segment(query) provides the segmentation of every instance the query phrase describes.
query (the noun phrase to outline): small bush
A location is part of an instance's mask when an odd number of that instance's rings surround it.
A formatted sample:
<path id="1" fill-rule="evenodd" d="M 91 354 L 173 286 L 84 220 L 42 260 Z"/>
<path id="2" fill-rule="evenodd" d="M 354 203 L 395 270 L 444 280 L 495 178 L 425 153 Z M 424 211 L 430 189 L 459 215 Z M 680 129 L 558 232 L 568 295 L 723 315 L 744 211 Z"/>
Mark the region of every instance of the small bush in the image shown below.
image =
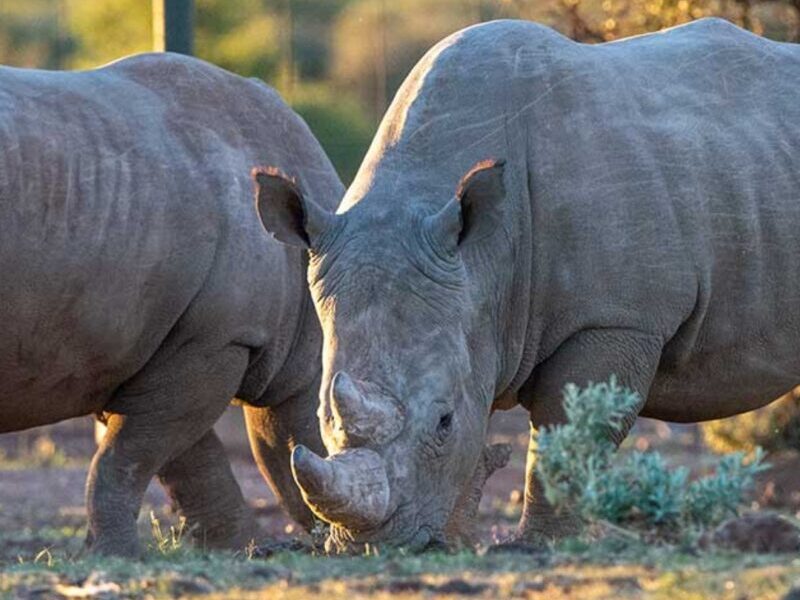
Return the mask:
<path id="1" fill-rule="evenodd" d="M 568 423 L 543 429 L 537 435 L 537 474 L 544 487 L 546 498 L 559 510 L 574 511 L 588 522 L 603 521 L 621 526 L 665 533 L 672 537 L 681 532 L 698 532 L 736 514 L 756 473 L 766 468 L 762 462 L 763 454 L 758 447 L 748 462 L 742 452 L 722 457 L 715 474 L 690 482 L 686 467 L 669 469 L 661 454 L 635 452 L 626 456 L 616 456 L 616 447 L 609 437 L 610 430 L 617 430 L 641 402 L 638 395 L 618 385 L 613 376 L 609 382 L 591 385 L 584 389 L 569 384 L 564 390 L 564 405 Z"/>

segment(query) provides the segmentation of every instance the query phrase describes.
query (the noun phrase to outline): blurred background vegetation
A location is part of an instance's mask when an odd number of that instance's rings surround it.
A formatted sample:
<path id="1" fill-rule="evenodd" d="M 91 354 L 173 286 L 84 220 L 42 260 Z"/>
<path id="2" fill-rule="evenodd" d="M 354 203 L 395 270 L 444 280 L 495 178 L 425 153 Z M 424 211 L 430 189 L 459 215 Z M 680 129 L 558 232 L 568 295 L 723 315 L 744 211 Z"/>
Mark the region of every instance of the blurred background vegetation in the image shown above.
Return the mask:
<path id="1" fill-rule="evenodd" d="M 260 77 L 275 87 L 311 126 L 346 182 L 353 177 L 380 118 L 400 83 L 421 55 L 438 40 L 467 25 L 497 18 L 524 18 L 549 24 L 577 41 L 595 43 L 664 28 L 709 15 L 722 16 L 757 33 L 784 41 L 800 41 L 800 0 L 305 0 L 195 0 L 195 55 L 245 76 Z M 0 0 L 0 62 L 7 65 L 55 69 L 92 68 L 131 53 L 148 51 L 153 47 L 150 0 Z"/>

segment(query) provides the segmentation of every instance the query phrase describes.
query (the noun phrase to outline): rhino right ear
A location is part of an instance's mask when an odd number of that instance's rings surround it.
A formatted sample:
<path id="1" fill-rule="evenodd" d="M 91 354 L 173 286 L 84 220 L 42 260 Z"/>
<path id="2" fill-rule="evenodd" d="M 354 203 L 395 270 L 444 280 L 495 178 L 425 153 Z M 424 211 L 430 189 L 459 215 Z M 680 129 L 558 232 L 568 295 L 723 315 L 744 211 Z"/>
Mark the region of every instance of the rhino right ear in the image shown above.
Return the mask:
<path id="1" fill-rule="evenodd" d="M 505 160 L 487 159 L 476 164 L 463 176 L 457 187 L 455 196 L 436 213 L 426 218 L 425 222 L 433 240 L 437 240 L 441 247 L 449 251 L 454 252 L 463 245 L 471 244 L 490 236 L 501 224 L 503 216 L 503 200 L 505 196 L 504 173 Z"/>
<path id="2" fill-rule="evenodd" d="M 275 167 L 257 167 L 252 172 L 256 188 L 256 207 L 264 228 L 278 240 L 285 244 L 309 249 L 314 248 L 322 235 L 333 223 L 335 216 L 304 196 L 294 180 Z"/>

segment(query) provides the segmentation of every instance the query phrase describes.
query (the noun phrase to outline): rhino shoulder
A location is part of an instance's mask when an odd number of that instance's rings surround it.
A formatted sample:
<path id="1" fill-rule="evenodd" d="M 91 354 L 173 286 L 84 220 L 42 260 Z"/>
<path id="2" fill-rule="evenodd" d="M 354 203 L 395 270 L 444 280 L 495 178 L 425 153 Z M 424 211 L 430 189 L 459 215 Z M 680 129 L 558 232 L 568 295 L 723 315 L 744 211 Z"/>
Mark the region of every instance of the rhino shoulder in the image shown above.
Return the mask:
<path id="1" fill-rule="evenodd" d="M 180 54 L 168 52 L 156 53 L 139 54 L 121 59 L 100 67 L 96 71 L 117 74 L 148 88 L 158 91 L 167 89 L 172 91 L 188 101 L 191 95 L 196 99 L 223 94 L 227 97 L 226 105 L 239 94 L 238 101 L 256 98 L 262 103 L 274 108 L 289 110 L 279 95 L 269 86 L 252 78 L 243 77 L 200 59 Z"/>

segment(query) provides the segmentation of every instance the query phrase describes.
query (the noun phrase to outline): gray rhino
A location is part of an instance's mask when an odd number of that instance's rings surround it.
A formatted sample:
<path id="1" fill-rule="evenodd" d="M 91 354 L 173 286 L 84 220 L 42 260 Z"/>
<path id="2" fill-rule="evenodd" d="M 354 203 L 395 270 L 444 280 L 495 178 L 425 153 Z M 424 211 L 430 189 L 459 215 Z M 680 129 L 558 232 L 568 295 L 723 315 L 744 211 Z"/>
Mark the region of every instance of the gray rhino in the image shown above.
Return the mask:
<path id="1" fill-rule="evenodd" d="M 87 486 L 90 550 L 102 554 L 136 555 L 139 551 L 135 520 L 147 482 L 157 474 L 204 547 L 226 547 L 244 544 L 254 533 L 253 522 L 212 425 L 235 396 L 244 403 L 250 440 L 259 466 L 295 519 L 307 526 L 313 521 L 292 478 L 289 458 L 293 440 L 321 450 L 315 398 L 320 380 L 321 333 L 305 282 L 306 253 L 275 242 L 265 234 L 254 204 L 253 165 L 270 164 L 297 177 L 293 184 L 326 210 L 333 210 L 344 189 L 327 157 L 305 124 L 270 88 L 189 57 L 159 54 L 137 56 L 86 72 L 53 72 L 0 68 L 0 129 L 4 147 L 0 160 L 0 325 L 0 434 L 95 413 L 106 419 L 109 429 L 93 460 Z"/>
<path id="2" fill-rule="evenodd" d="M 582 385 L 614 375 L 643 398 L 640 414 L 674 422 L 721 418 L 760 407 L 800 382 L 800 46 L 769 41 L 712 18 L 663 32 L 596 46 L 575 43 L 548 28 L 527 22 L 499 21 L 468 28 L 438 43 L 415 67 L 396 96 L 359 171 L 336 215 L 284 187 L 261 219 L 284 242 L 311 248 L 308 279 L 324 334 L 320 416 L 328 459 L 298 446 L 293 455 L 295 476 L 315 514 L 332 523 L 331 545 L 384 541 L 421 546 L 441 538 L 454 505 L 479 460 L 491 412 L 520 404 L 529 410 L 533 428 L 564 421 L 560 395 L 567 381 Z M 543 500 L 530 461 L 518 540 L 533 541 L 574 532 L 575 519 L 555 513 Z"/>

